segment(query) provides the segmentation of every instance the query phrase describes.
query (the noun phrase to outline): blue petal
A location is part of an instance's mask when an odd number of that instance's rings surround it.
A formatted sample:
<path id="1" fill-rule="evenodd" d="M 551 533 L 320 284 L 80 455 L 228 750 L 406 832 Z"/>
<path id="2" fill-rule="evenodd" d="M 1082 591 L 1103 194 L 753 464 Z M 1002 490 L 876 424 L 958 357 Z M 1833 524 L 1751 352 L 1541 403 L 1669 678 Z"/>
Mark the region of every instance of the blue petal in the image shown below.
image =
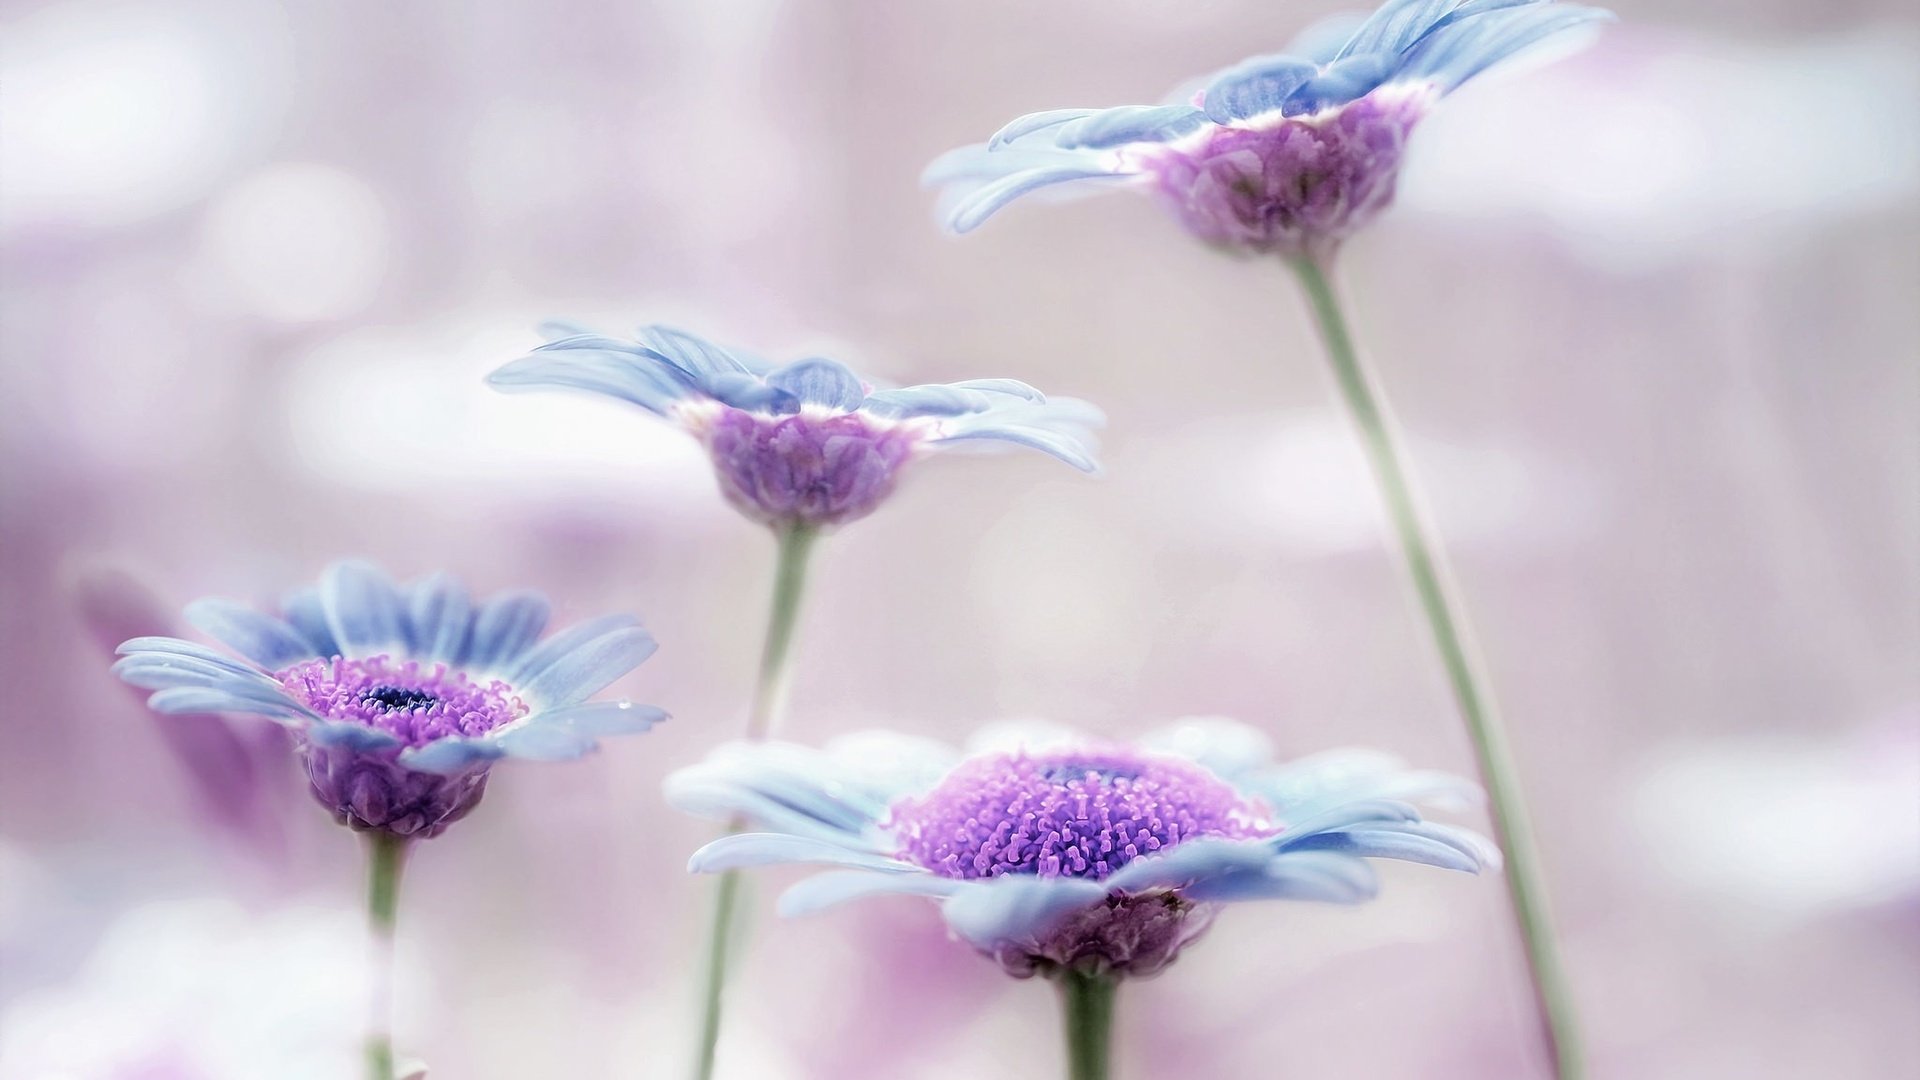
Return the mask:
<path id="1" fill-rule="evenodd" d="M 1396 58 L 1383 54 L 1367 54 L 1340 59 L 1302 84 L 1289 95 L 1284 105 L 1284 112 L 1290 116 L 1313 114 L 1323 109 L 1348 103 L 1366 95 L 1381 85 L 1394 72 Z"/>
<path id="2" fill-rule="evenodd" d="M 679 770 L 668 777 L 664 789 L 668 803 L 684 812 L 721 819 L 743 815 L 759 827 L 861 847 L 870 846 L 873 824 L 885 811 L 887 799 L 851 774 L 833 758 L 812 749 L 783 743 L 733 744 L 718 749 L 707 762 Z"/>
<path id="3" fill-rule="evenodd" d="M 1182 892 L 1189 899 L 1204 902 L 1276 899 L 1356 904 L 1372 898 L 1378 891 L 1377 874 L 1363 859 L 1336 853 L 1311 851 L 1278 855 L 1258 869 L 1218 876 L 1198 883 Z"/>
<path id="4" fill-rule="evenodd" d="M 616 629 L 640 626 L 640 621 L 632 615 L 616 614 L 594 618 L 569 627 L 548 638 L 529 651 L 515 664 L 508 666 L 503 673 L 504 680 L 516 686 L 582 645 Z"/>
<path id="5" fill-rule="evenodd" d="M 1006 145 L 1036 132 L 1052 129 L 1094 114 L 1100 110 L 1067 108 L 1048 110 L 1023 115 L 1005 125 L 987 140 L 986 149 L 997 150 Z"/>
<path id="6" fill-rule="evenodd" d="M 591 336 L 595 333 L 590 327 L 570 320 L 555 318 L 550 318 L 541 321 L 536 328 L 537 332 L 546 342 L 553 342 L 575 337 Z"/>
<path id="7" fill-rule="evenodd" d="M 978 144 L 960 147 L 940 155 L 924 169 L 920 181 L 927 187 L 954 185 L 961 186 L 975 185 L 1034 169 L 1068 165 L 1083 165 L 1099 156 L 1081 152 L 1064 150 L 1051 145 L 1037 147 L 1028 142 L 994 149 Z"/>
<path id="8" fill-rule="evenodd" d="M 943 905 L 943 916 L 951 929 L 974 945 L 988 950 L 1004 942 L 1026 941 L 1046 934 L 1072 913 L 1103 902 L 1109 892 L 1104 885 L 1083 879 L 1015 874 L 973 883 L 953 893 Z"/>
<path id="9" fill-rule="evenodd" d="M 148 706 L 156 711 L 168 714 L 199 713 L 236 713 L 299 723 L 312 720 L 313 713 L 289 699 L 270 700 L 239 695 L 224 689 L 188 686 L 163 689 L 149 697 Z"/>
<path id="10" fill-rule="evenodd" d="M 758 376 L 743 372 L 722 372 L 703 376 L 702 388 L 707 395 L 722 403 L 738 409 L 784 415 L 798 411 L 801 401 L 799 397 L 785 389 L 769 385 Z"/>
<path id="11" fill-rule="evenodd" d="M 506 364 L 486 377 L 489 385 L 506 392 L 553 389 L 580 390 L 632 403 L 660 415 L 666 415 L 676 403 L 696 393 L 688 376 L 663 359 L 605 351 L 583 350 L 576 352 L 536 352 Z"/>
<path id="12" fill-rule="evenodd" d="M 641 342 L 658 353 L 687 374 L 697 378 L 720 373 L 743 373 L 752 370 L 733 351 L 698 336 L 673 327 L 656 324 L 640 328 L 637 335 Z"/>
<path id="13" fill-rule="evenodd" d="M 623 700 L 581 704 L 559 708 L 537 714 L 528 720 L 529 724 L 565 726 L 593 737 L 644 733 L 670 717 L 662 708 Z"/>
<path id="14" fill-rule="evenodd" d="M 295 627 L 308 641 L 313 648 L 315 657 L 326 658 L 342 655 L 342 650 L 328 623 L 324 605 L 321 601 L 319 590 L 314 587 L 305 587 L 289 594 L 282 603 L 283 616 L 289 624 Z"/>
<path id="15" fill-rule="evenodd" d="M 143 653 L 124 657 L 110 668 L 114 674 L 131 685 L 144 689 L 153 690 L 192 686 L 218 689 L 244 697 L 260 696 L 267 700 L 285 698 L 285 691 L 276 681 L 258 672 L 233 668 L 187 656 L 157 653 Z"/>
<path id="16" fill-rule="evenodd" d="M 329 628 L 343 655 L 350 657 L 365 657 L 390 651 L 405 646 L 406 610 L 397 587 L 385 573 L 370 564 L 361 562 L 340 562 L 329 567 L 321 579 L 320 596 Z"/>
<path id="17" fill-rule="evenodd" d="M 947 215 L 947 228 L 956 233 L 967 233 L 976 228 L 994 213 L 1016 199 L 1045 187 L 1079 180 L 1108 179 L 1131 174 L 1116 171 L 1116 167 L 1089 162 L 1037 168 L 1009 175 L 983 185 L 956 202 Z"/>
<path id="18" fill-rule="evenodd" d="M 864 849 L 878 850 L 866 832 L 873 822 L 870 817 L 847 823 L 844 808 L 814 804 L 794 805 L 765 790 L 694 770 L 683 770 L 669 776 L 663 790 L 667 803 L 681 812 L 716 819 L 743 817 L 757 828 Z"/>
<path id="19" fill-rule="evenodd" d="M 1407 55 L 1398 73 L 1399 77 L 1431 79 L 1448 89 L 1455 88 L 1496 63 L 1551 36 L 1578 26 L 1613 18 L 1607 11 L 1568 4 L 1544 4 L 1527 6 L 1507 6 L 1469 11 L 1464 5 L 1459 17 L 1435 29 Z"/>
<path id="20" fill-rule="evenodd" d="M 1398 758 L 1373 750 L 1347 749 L 1320 753 L 1238 779 L 1241 786 L 1265 799 L 1280 818 L 1292 822 L 1308 821 L 1344 804 L 1359 800 L 1380 798 L 1463 808 L 1475 802 L 1479 790 L 1468 781 L 1441 772 L 1407 769 Z"/>
<path id="21" fill-rule="evenodd" d="M 1022 381 L 1008 378 L 991 378 L 985 379 L 965 380 L 948 385 L 958 389 L 977 391 L 990 394 L 1001 394 L 1011 396 L 1029 403 L 1045 404 L 1047 399 L 1038 389 Z"/>
<path id="22" fill-rule="evenodd" d="M 1280 109 L 1297 89 L 1319 73 L 1318 64 L 1294 56 L 1277 55 L 1253 58 L 1223 72 L 1205 88 L 1203 102 L 1206 118 L 1216 123 L 1224 124 Z"/>
<path id="23" fill-rule="evenodd" d="M 629 626 L 612 630 L 586 641 L 554 659 L 540 670 L 527 672 L 526 682 L 515 684 L 519 694 L 538 709 L 570 705 L 582 701 L 640 665 L 656 648 L 654 640 L 643 628 Z"/>
<path id="24" fill-rule="evenodd" d="M 303 738 L 316 746 L 360 752 L 381 751 L 400 745 L 400 740 L 390 733 L 362 724 L 344 721 L 318 720 L 307 725 L 302 732 Z"/>
<path id="25" fill-rule="evenodd" d="M 1462 0 L 1387 0 L 1357 31 L 1335 58 L 1340 59 L 1367 54 L 1397 55 L 1410 47 L 1445 17 L 1461 6 Z"/>
<path id="26" fill-rule="evenodd" d="M 1133 893 L 1180 887 L 1229 874 L 1264 868 L 1275 857 L 1271 848 L 1260 841 L 1197 839 L 1178 844 L 1163 852 L 1135 859 L 1105 880 L 1104 884 L 1109 890 Z"/>
<path id="27" fill-rule="evenodd" d="M 1092 473 L 1098 470 L 1098 464 L 1092 453 L 1087 436 L 1077 433 L 1066 433 L 1013 423 L 981 426 L 939 436 L 934 442 L 948 442 L 970 440 L 987 440 L 1008 442 L 1042 451 L 1084 472 Z"/>
<path id="28" fill-rule="evenodd" d="M 710 873 L 755 866 L 797 863 L 831 865 L 905 873 L 923 873 L 921 867 L 825 839 L 770 833 L 739 833 L 720 838 L 695 852 L 689 863 L 689 872 Z"/>
<path id="29" fill-rule="evenodd" d="M 663 709 L 626 702 L 603 702 L 561 709 L 536 715 L 522 723 L 489 736 L 490 740 L 508 756 L 524 760 L 559 761 L 576 759 L 597 749 L 601 735 L 641 733 L 667 717 Z"/>
<path id="30" fill-rule="evenodd" d="M 511 668 L 522 658 L 538 639 L 550 617 L 551 607 L 545 596 L 529 591 L 516 591 L 500 594 L 488 600 L 473 619 L 470 638 L 458 665 L 476 672 L 496 671 Z"/>
<path id="31" fill-rule="evenodd" d="M 1357 12 L 1342 12 L 1329 15 L 1311 24 L 1292 39 L 1286 47 L 1285 52 L 1323 65 L 1332 62 L 1366 22 L 1366 14 Z"/>
<path id="32" fill-rule="evenodd" d="M 265 668 L 278 670 L 296 661 L 315 657 L 312 645 L 304 635 L 283 620 L 259 613 L 242 605 L 220 599 L 202 599 L 189 604 L 185 610 L 185 617 L 190 624 Z"/>
<path id="33" fill-rule="evenodd" d="M 1419 863 L 1460 871 L 1478 871 L 1480 862 L 1451 844 L 1432 838 L 1399 830 L 1375 828 L 1325 832 L 1301 838 L 1288 846 L 1287 851 L 1330 851 L 1371 858 L 1386 858 Z"/>
<path id="34" fill-rule="evenodd" d="M 193 658 L 208 663 L 225 667 L 237 672 L 258 673 L 259 669 L 243 661 L 203 645 L 170 637 L 148 636 L 129 639 L 117 647 L 116 653 L 123 656 L 146 654 L 174 655 Z"/>
<path id="35" fill-rule="evenodd" d="M 926 873 L 921 874 L 851 870 L 824 872 L 807 877 L 785 891 L 778 901 L 777 910 L 784 918 L 816 913 L 849 901 L 874 895 L 891 894 L 943 897 L 949 896 L 961 888 L 962 882 Z"/>
<path id="36" fill-rule="evenodd" d="M 463 585 L 450 575 L 441 572 L 412 587 L 408 605 L 409 642 L 413 656 L 455 664 L 466 648 L 472 617 L 470 597 Z"/>
<path id="37" fill-rule="evenodd" d="M 1164 142 L 1179 138 L 1200 129 L 1208 118 L 1200 109 L 1188 104 L 1124 106 L 1107 109 L 1062 126 L 1054 141 L 1062 149 L 1104 149 L 1140 142 Z"/>
<path id="38" fill-rule="evenodd" d="M 866 394 L 860 379 L 842 364 L 826 358 L 810 358 L 791 363 L 767 376 L 766 384 L 794 395 L 799 401 L 846 411 L 858 409 Z"/>
<path id="39" fill-rule="evenodd" d="M 400 754 L 398 760 L 401 765 L 417 771 L 446 776 L 458 775 L 478 765 L 496 760 L 509 752 L 492 739 L 452 737 L 438 740 L 421 747 L 409 748 Z"/>
<path id="40" fill-rule="evenodd" d="M 535 350 L 535 354 L 563 353 L 572 354 L 604 352 L 618 354 L 620 358 L 650 360 L 655 358 L 655 351 L 638 342 L 626 340 L 589 330 L 581 329 L 572 333 L 550 338 Z M 542 333 L 556 325 L 547 321 L 539 327 Z"/>
<path id="41" fill-rule="evenodd" d="M 1311 818 L 1285 822 L 1285 832 L 1272 842 L 1278 847 L 1291 846 L 1295 841 L 1319 832 L 1342 829 L 1364 822 L 1402 822 L 1419 820 L 1419 812 L 1409 804 L 1383 799 L 1358 799 L 1335 806 Z"/>
<path id="42" fill-rule="evenodd" d="M 867 397 L 863 405 L 863 410 L 880 416 L 901 419 L 917 416 L 954 416 L 976 411 L 981 407 L 976 396 L 955 386 L 934 384 L 877 391 Z"/>

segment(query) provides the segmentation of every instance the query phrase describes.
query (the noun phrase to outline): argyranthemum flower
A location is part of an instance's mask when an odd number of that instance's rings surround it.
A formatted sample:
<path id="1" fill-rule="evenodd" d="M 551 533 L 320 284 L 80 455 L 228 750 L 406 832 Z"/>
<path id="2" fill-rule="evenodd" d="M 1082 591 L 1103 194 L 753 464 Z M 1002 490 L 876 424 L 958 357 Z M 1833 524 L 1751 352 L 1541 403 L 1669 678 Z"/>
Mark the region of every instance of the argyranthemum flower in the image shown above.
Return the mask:
<path id="1" fill-rule="evenodd" d="M 622 701 L 589 703 L 585 700 L 647 659 L 656 645 L 633 616 L 602 616 L 540 641 L 550 615 L 547 599 L 532 592 L 508 592 L 477 604 L 457 581 L 442 574 L 402 589 L 371 564 L 341 561 L 328 569 L 318 584 L 288 596 L 282 617 L 209 598 L 187 606 L 186 620 L 239 655 L 168 637 L 141 637 L 122 643 L 115 673 L 152 693 L 148 704 L 159 712 L 246 714 L 279 723 L 293 734 L 315 798 L 343 825 L 405 839 L 436 837 L 481 801 L 492 764 L 504 758 L 548 761 L 574 759 L 595 749 L 600 736 L 642 732 L 666 717 L 659 708 Z"/>
<path id="2" fill-rule="evenodd" d="M 981 145 L 956 150 L 930 166 L 926 181 L 954 189 L 944 220 L 956 233 L 970 231 L 1003 206 L 1033 191 L 1082 181 L 1125 182 L 1152 191 L 1195 236 L 1236 251 L 1321 259 L 1390 204 L 1405 142 L 1412 130 L 1440 98 L 1494 64 L 1556 33 L 1611 16 L 1598 9 L 1544 0 L 1389 0 L 1349 36 L 1336 40 L 1323 33 L 1295 43 L 1295 52 L 1254 57 L 1178 91 L 1169 104 L 1052 110 L 1021 116 Z"/>
<path id="3" fill-rule="evenodd" d="M 1002 378 L 879 390 L 835 360 L 807 358 L 778 367 L 675 329 L 649 325 L 632 342 L 554 323 L 549 343 L 494 372 L 488 379 L 499 390 L 581 389 L 630 402 L 682 426 L 709 450 L 724 496 L 746 516 L 778 528 L 837 526 L 868 515 L 893 491 L 899 471 L 914 458 L 939 447 L 983 441 L 1032 447 L 1089 473 L 1096 468 L 1091 431 L 1102 421 L 1098 409 L 1074 399 L 1049 399 L 1025 383 Z"/>
<path id="4" fill-rule="evenodd" d="M 963 755 L 934 742 L 878 733 L 847 737 L 821 751 L 780 743 L 732 744 L 667 780 L 667 799 L 682 810 L 717 817 L 744 817 L 765 831 L 725 836 L 696 852 L 690 869 L 705 873 L 780 862 L 839 868 L 801 881 L 781 898 L 782 913 L 796 915 L 879 893 L 934 897 L 955 934 L 1016 976 L 1068 974 L 1107 979 L 1156 974 L 1210 925 L 1223 904 L 1269 898 L 1355 903 L 1373 897 L 1378 883 L 1368 858 L 1399 859 L 1473 873 L 1499 861 L 1492 844 L 1472 831 L 1424 821 L 1414 803 L 1465 804 L 1479 795 L 1474 785 L 1447 774 L 1407 770 L 1391 757 L 1371 751 L 1337 751 L 1278 765 L 1269 760 L 1265 738 L 1241 724 L 1217 720 L 1183 722 L 1131 745 L 1054 732 Z"/>

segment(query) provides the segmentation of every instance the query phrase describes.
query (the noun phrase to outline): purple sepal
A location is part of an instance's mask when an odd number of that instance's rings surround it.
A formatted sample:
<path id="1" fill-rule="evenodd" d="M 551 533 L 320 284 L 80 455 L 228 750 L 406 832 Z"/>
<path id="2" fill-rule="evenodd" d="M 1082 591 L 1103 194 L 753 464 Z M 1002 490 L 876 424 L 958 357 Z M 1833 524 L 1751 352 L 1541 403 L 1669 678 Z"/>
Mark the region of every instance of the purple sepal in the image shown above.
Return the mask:
<path id="1" fill-rule="evenodd" d="M 1420 92 L 1396 89 L 1374 93 L 1316 115 L 1289 117 L 1255 127 L 1213 128 L 1199 145 L 1156 153 L 1146 166 L 1162 199 L 1191 232 L 1210 243 L 1253 254 L 1324 257 L 1391 204 L 1406 138 L 1427 110 L 1429 98 Z"/>
<path id="2" fill-rule="evenodd" d="M 1218 913 L 1218 905 L 1195 902 L 1166 891 L 1139 895 L 1110 895 L 1104 903 L 1077 911 L 1047 933 L 1035 939 L 1002 943 L 984 952 L 1013 977 L 1050 976 L 1064 970 L 1126 978 L 1154 976 L 1171 963 L 1182 949 L 1205 933 Z"/>
<path id="3" fill-rule="evenodd" d="M 398 837 L 424 839 L 436 837 L 478 805 L 486 788 L 488 770 L 484 766 L 447 776 L 413 770 L 398 763 L 398 748 L 362 752 L 346 746 L 319 746 L 303 741 L 300 749 L 314 797 L 340 823 L 356 831 L 383 831 Z"/>
<path id="4" fill-rule="evenodd" d="M 721 410 L 704 432 L 724 496 L 738 509 L 753 519 L 772 525 L 836 526 L 856 520 L 874 511 L 894 489 L 898 469 L 911 457 L 918 438 L 910 428 L 877 423 L 858 413 L 823 415 L 806 412 L 780 417 L 766 416 L 728 407 Z"/>

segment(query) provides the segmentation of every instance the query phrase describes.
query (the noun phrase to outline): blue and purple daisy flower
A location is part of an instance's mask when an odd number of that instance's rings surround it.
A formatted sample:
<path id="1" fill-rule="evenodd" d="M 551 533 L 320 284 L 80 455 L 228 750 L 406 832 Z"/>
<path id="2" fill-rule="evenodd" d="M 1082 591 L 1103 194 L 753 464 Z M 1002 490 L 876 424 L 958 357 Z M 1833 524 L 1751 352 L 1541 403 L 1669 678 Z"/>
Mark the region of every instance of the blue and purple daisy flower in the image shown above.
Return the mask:
<path id="1" fill-rule="evenodd" d="M 810 358 L 775 367 L 753 356 L 668 327 L 645 326 L 631 342 L 564 324 L 548 325 L 549 343 L 492 373 L 488 382 L 503 391 L 577 389 L 626 401 L 680 425 L 708 448 L 725 497 L 747 517 L 777 527 L 832 527 L 865 517 L 893 491 L 899 471 L 914 458 L 935 449 L 957 445 L 1002 444 L 1030 447 L 1090 473 L 1096 469 L 1092 432 L 1103 420 L 1098 410 L 1083 401 L 1047 397 L 1031 386 L 1011 379 L 989 379 L 885 389 L 830 359 Z"/>
<path id="2" fill-rule="evenodd" d="M 793 862 L 838 868 L 800 881 L 780 899 L 783 914 L 800 915 L 870 895 L 891 893 L 933 897 L 955 933 L 1014 975 L 1148 976 L 1157 973 L 1208 928 L 1224 903 L 1274 898 L 1357 904 L 1374 896 L 1379 884 L 1368 859 L 1397 859 L 1471 873 L 1499 864 L 1498 851 L 1476 832 L 1423 820 L 1416 802 L 1463 808 L 1480 797 L 1473 784 L 1445 773 L 1411 770 L 1377 751 L 1346 750 L 1275 764 L 1263 735 L 1226 720 L 1188 720 L 1127 746 L 1056 730 L 1008 729 L 963 754 L 931 740 L 874 732 L 843 738 L 822 751 L 784 743 L 733 744 L 667 779 L 667 798 L 679 809 L 711 817 L 748 819 L 763 831 L 730 835 L 700 849 L 689 864 L 696 873 Z"/>
<path id="3" fill-rule="evenodd" d="M 942 218 L 953 232 L 967 233 L 1010 202 L 1033 192 L 1086 182 L 1123 183 L 1152 191 L 1194 235 L 1229 250 L 1321 259 L 1390 205 L 1405 144 L 1412 130 L 1438 100 L 1502 59 L 1574 27 L 1611 17 L 1604 10 L 1548 0 L 1390 0 L 1362 22 L 1334 20 L 1301 37 L 1289 52 L 1253 57 L 1175 92 L 1168 104 L 1048 110 L 1019 117 L 981 144 L 953 151 L 930 166 L 925 181 L 950 189 Z"/>
<path id="4" fill-rule="evenodd" d="M 492 766 L 499 759 L 569 760 L 593 751 L 602 736 L 643 732 L 667 717 L 659 708 L 622 701 L 588 702 L 588 698 L 642 663 L 656 647 L 637 619 L 622 614 L 594 619 L 541 640 L 550 616 L 548 600 L 533 592 L 507 592 L 476 603 L 458 581 L 441 573 L 402 589 L 374 565 L 341 561 L 328 569 L 317 585 L 293 592 L 277 617 L 219 598 L 196 601 L 185 610 L 187 621 L 239 655 L 171 637 L 139 637 L 123 643 L 114 671 L 130 684 L 153 691 L 148 704 L 159 712 L 241 714 L 274 721 L 292 732 L 315 798 L 344 826 L 407 838 L 435 837 L 479 804 Z"/>

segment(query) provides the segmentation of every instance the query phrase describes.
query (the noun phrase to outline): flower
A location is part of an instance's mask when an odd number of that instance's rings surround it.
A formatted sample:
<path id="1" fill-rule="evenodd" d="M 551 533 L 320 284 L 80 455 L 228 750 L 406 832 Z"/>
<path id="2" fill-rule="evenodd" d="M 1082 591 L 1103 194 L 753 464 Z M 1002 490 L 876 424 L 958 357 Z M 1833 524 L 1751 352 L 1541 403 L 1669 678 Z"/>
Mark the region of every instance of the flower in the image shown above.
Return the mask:
<path id="1" fill-rule="evenodd" d="M 1091 431 L 1102 419 L 1098 409 L 1074 399 L 1049 399 L 1025 383 L 1003 378 L 878 390 L 835 360 L 805 358 L 776 368 L 751 356 L 665 326 L 643 327 L 632 342 L 552 323 L 549 343 L 492 373 L 489 382 L 504 391 L 554 388 L 584 390 L 627 401 L 677 423 L 702 442 L 712 457 L 721 489 L 731 503 L 750 518 L 777 527 L 829 527 L 871 514 L 894 489 L 898 473 L 910 460 L 936 447 L 981 440 L 1034 447 L 1088 473 L 1095 470 Z"/>
<path id="2" fill-rule="evenodd" d="M 662 710 L 625 701 L 586 703 L 587 698 L 637 666 L 656 648 L 652 638 L 631 615 L 594 619 L 539 641 L 551 612 L 546 598 L 532 592 L 506 592 L 477 605 L 459 582 L 442 573 L 401 589 L 374 565 L 349 561 L 331 565 L 317 585 L 290 594 L 280 618 L 215 598 L 188 605 L 187 621 L 241 657 L 171 637 L 138 637 L 121 644 L 115 674 L 153 693 L 148 704 L 161 713 L 240 713 L 274 721 L 291 731 L 317 800 L 349 828 L 415 838 L 436 837 L 481 801 L 492 763 L 506 757 L 545 761 L 574 759 L 596 749 L 599 736 L 643 732 L 666 717 Z"/>
<path id="3" fill-rule="evenodd" d="M 161 742 L 186 775 L 206 817 L 261 856 L 273 857 L 285 851 L 279 816 L 284 790 L 272 781 L 284 767 L 288 743 L 284 733 L 274 727 L 231 722 L 222 716 L 178 713 L 157 718 Z M 171 633 L 177 629 L 176 617 L 137 575 L 110 565 L 92 565 L 75 574 L 69 589 L 79 620 L 106 656 L 131 637 Z"/>
<path id="4" fill-rule="evenodd" d="M 953 151 L 930 166 L 925 180 L 953 189 L 943 217 L 948 228 L 963 234 L 1021 195 L 1057 185 L 1121 178 L 1152 191 L 1194 235 L 1224 248 L 1248 253 L 1323 258 L 1390 204 L 1404 146 L 1413 128 L 1438 99 L 1497 62 L 1551 35 L 1610 16 L 1602 10 L 1545 0 L 1389 0 L 1348 35 L 1312 31 L 1293 45 L 1297 53 L 1256 56 L 1179 90 L 1167 105 L 1057 110 L 1022 115 L 982 144 Z"/>
<path id="5" fill-rule="evenodd" d="M 667 799 L 684 811 L 722 818 L 745 816 L 767 831 L 730 835 L 695 852 L 689 869 L 708 873 L 764 864 L 805 863 L 841 868 L 803 880 L 780 899 L 784 915 L 808 913 L 872 894 L 899 893 L 936 898 L 952 931 L 1017 977 L 1071 972 L 1113 976 L 1152 976 L 1209 927 L 1222 905 L 1239 900 L 1290 899 L 1353 903 L 1372 898 L 1378 884 L 1367 858 L 1394 858 L 1474 873 L 1499 861 L 1491 842 L 1465 829 L 1422 821 L 1412 801 L 1464 804 L 1479 794 L 1470 783 L 1447 774 L 1406 770 L 1393 757 L 1352 749 L 1274 765 L 1262 735 L 1230 720 L 1188 720 L 1127 746 L 1063 732 L 1014 733 L 1013 740 L 990 740 L 963 757 L 935 742 L 882 733 L 849 736 L 821 751 L 781 743 L 733 744 L 667 779 Z"/>

